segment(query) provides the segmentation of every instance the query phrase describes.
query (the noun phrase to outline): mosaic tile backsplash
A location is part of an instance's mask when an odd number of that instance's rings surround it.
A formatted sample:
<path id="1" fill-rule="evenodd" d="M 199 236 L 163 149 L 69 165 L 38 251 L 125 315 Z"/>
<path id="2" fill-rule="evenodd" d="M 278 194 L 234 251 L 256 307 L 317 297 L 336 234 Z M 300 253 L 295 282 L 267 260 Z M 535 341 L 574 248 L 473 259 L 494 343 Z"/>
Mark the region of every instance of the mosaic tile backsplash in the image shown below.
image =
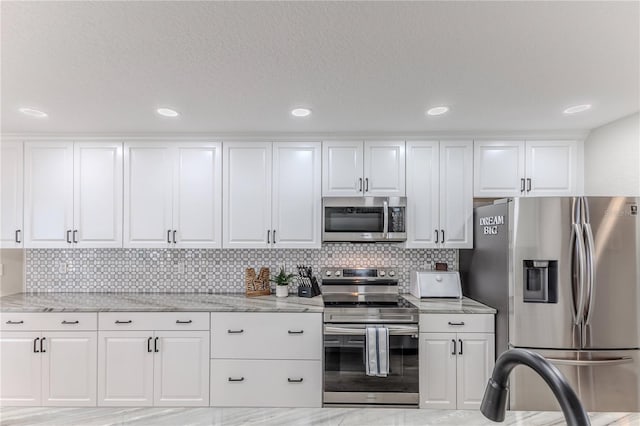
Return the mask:
<path id="1" fill-rule="evenodd" d="M 439 250 L 407 249 L 395 245 L 379 244 L 357 244 L 341 243 L 324 245 L 321 249 L 26 249 L 25 272 L 26 292 L 179 292 L 244 293 L 244 272 L 246 267 L 270 267 L 273 274 L 282 264 L 288 272 L 294 272 L 296 264 L 304 264 L 312 267 L 316 275 L 321 267 L 345 266 L 350 267 L 396 267 L 401 292 L 409 292 L 410 270 L 432 268 L 435 262 L 446 262 L 450 270 L 458 270 L 458 251 L 454 249 Z M 292 284 L 289 291 L 295 291 L 296 284 Z"/>

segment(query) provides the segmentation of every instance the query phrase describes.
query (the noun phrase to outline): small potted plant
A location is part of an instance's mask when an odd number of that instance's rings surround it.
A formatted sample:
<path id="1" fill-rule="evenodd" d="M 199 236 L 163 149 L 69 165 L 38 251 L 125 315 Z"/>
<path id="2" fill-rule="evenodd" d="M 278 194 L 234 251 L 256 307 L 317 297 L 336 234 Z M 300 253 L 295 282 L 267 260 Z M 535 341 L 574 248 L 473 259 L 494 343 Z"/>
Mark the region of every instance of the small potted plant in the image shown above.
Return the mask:
<path id="1" fill-rule="evenodd" d="M 279 273 L 271 277 L 270 281 L 276 283 L 276 297 L 288 297 L 288 286 L 292 281 L 295 276 L 294 274 L 287 274 L 284 269 L 284 267 L 281 267 Z"/>

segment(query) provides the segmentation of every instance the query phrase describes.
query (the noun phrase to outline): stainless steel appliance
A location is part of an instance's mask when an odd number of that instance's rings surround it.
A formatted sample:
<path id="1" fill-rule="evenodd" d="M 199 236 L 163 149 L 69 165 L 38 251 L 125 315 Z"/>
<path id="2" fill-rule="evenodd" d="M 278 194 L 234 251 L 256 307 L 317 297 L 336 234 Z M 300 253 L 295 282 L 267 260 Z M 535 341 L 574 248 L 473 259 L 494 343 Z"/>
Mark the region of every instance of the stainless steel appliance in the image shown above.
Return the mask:
<path id="1" fill-rule="evenodd" d="M 398 283 L 395 271 L 391 268 L 323 268 L 322 288 L 325 307 L 324 316 L 324 390 L 323 397 L 325 406 L 393 406 L 417 407 L 419 402 L 418 351 L 419 342 L 418 325 L 419 312 L 417 308 L 398 294 Z M 365 370 L 365 329 L 374 326 L 387 327 L 389 334 L 389 374 L 385 377 L 367 376 Z"/>
<path id="2" fill-rule="evenodd" d="M 401 242 L 406 240 L 405 220 L 406 210 L 406 197 L 323 197 L 323 228 L 322 241 L 327 242 Z"/>
<path id="3" fill-rule="evenodd" d="M 640 198 L 618 197 L 567 197 L 563 198 L 523 198 L 504 200 L 475 209 L 475 250 L 461 252 L 461 264 L 465 294 L 497 308 L 496 338 L 497 354 L 511 347 L 532 349 L 554 364 L 570 381 L 588 411 L 640 411 L 640 220 L 638 210 Z M 511 410 L 546 410 L 559 408 L 542 380 L 526 369 L 516 369 L 512 375 L 510 389 Z"/>

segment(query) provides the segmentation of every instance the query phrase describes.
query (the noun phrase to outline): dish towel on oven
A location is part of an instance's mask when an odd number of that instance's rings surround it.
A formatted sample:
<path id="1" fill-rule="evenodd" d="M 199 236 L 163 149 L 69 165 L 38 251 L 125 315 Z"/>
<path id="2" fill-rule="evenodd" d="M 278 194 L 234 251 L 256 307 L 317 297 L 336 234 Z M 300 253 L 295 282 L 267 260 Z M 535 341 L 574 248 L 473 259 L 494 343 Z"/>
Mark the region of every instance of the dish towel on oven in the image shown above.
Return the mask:
<path id="1" fill-rule="evenodd" d="M 365 331 L 365 363 L 366 375 L 370 376 L 387 377 L 389 368 L 389 335 L 387 327 L 367 327 Z"/>

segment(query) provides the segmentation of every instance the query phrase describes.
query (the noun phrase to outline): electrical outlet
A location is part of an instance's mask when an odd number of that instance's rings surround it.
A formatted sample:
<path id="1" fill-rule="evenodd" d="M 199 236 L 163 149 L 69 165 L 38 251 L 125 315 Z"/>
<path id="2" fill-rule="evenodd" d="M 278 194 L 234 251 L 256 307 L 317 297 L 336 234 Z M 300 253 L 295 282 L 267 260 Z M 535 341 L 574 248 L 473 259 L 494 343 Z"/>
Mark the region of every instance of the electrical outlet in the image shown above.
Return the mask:
<path id="1" fill-rule="evenodd" d="M 180 274 L 184 274 L 185 272 L 185 264 L 183 262 L 179 262 L 181 263 L 178 263 L 178 273 Z"/>
<path id="2" fill-rule="evenodd" d="M 59 273 L 67 273 L 67 267 L 66 263 L 59 263 L 58 269 Z"/>

